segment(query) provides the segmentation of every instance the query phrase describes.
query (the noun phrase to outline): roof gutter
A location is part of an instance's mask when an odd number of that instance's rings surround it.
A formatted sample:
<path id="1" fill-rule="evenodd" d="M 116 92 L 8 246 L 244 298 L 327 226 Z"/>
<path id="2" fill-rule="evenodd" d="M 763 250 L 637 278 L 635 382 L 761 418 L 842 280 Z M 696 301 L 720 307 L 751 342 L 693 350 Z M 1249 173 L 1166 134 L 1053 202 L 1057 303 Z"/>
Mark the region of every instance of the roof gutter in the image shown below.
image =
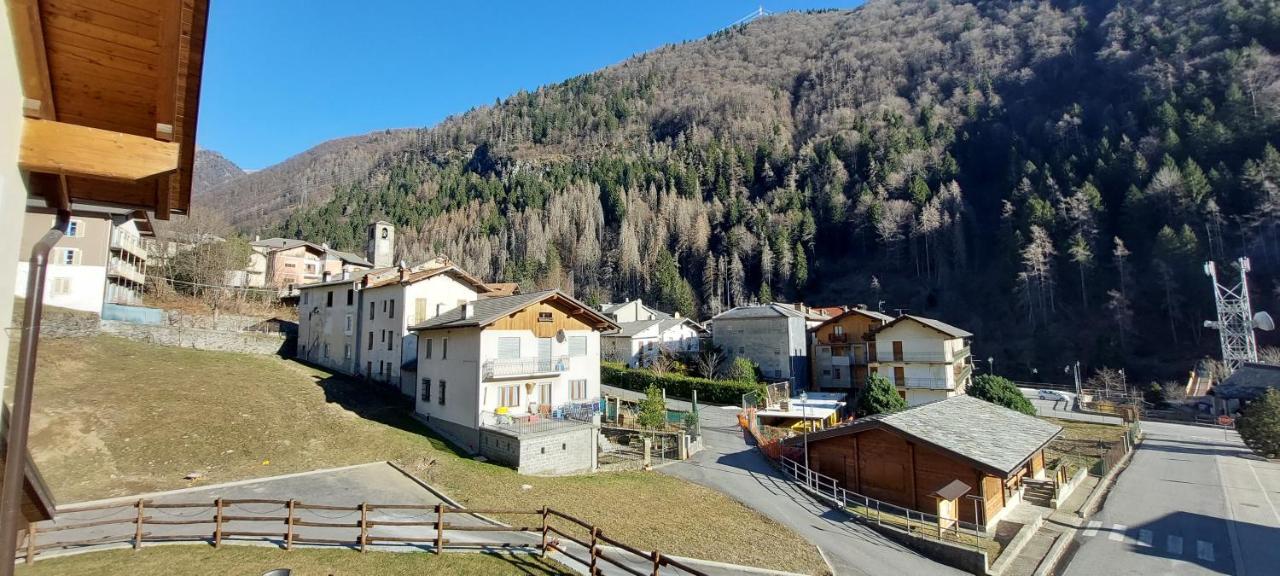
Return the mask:
<path id="1" fill-rule="evenodd" d="M 11 576 L 14 571 L 13 559 L 16 555 L 18 525 L 22 522 L 21 510 L 24 474 L 26 462 L 31 407 L 45 285 L 49 253 L 57 242 L 63 238 L 69 226 L 71 214 L 68 209 L 59 209 L 53 227 L 33 246 L 29 260 L 30 266 L 18 359 L 16 385 L 12 412 L 7 422 L 5 466 L 3 472 L 3 483 L 0 487 L 0 576 Z"/>

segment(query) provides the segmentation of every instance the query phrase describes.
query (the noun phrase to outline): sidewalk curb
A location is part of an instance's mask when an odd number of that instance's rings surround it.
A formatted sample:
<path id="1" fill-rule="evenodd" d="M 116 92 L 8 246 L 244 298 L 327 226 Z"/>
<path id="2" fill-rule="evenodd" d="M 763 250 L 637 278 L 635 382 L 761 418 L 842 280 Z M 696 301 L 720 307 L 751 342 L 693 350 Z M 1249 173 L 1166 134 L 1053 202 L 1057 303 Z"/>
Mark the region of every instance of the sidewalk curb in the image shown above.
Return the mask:
<path id="1" fill-rule="evenodd" d="M 1060 533 L 1058 538 L 1037 567 L 1031 576 L 1046 576 L 1052 573 L 1061 559 L 1067 547 L 1074 541 L 1077 530 L 1072 530 L 1069 532 Z"/>
<path id="2" fill-rule="evenodd" d="M 1143 441 L 1141 434 L 1133 447 L 1112 470 L 1099 480 L 1098 484 L 1077 513 L 1078 518 L 1086 519 L 1099 509 L 1101 500 L 1108 494 L 1121 473 L 1126 469 Z"/>

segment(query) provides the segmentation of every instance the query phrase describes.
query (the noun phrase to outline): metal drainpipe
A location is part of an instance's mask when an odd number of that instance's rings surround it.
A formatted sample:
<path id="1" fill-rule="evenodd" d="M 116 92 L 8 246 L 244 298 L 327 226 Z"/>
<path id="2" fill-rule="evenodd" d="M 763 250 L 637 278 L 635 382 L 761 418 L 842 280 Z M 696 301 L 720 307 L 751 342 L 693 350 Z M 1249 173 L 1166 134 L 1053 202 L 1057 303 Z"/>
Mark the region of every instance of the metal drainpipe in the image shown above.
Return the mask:
<path id="1" fill-rule="evenodd" d="M 22 523 L 21 510 L 30 416 L 46 275 L 50 250 L 65 234 L 69 225 L 71 214 L 69 210 L 58 210 L 54 225 L 31 250 L 24 315 L 21 336 L 13 409 L 7 423 L 7 443 L 2 490 L 0 494 L 0 576 L 10 576 L 14 574 L 18 526 Z"/>

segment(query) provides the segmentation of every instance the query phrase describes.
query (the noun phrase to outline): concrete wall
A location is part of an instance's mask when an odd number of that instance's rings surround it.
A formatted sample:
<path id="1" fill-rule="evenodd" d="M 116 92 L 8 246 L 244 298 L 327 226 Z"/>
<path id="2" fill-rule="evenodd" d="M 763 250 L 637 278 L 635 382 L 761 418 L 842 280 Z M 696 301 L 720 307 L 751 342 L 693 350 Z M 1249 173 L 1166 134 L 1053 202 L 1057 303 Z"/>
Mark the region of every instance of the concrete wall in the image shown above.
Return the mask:
<path id="1" fill-rule="evenodd" d="M 478 452 L 480 362 L 480 330 L 476 328 L 426 331 L 419 334 L 417 382 L 417 393 L 414 398 L 415 413 L 446 430 L 457 430 L 453 435 L 458 437 L 460 447 L 471 452 Z M 447 383 L 446 403 L 440 404 L 440 393 L 442 382 Z M 423 385 L 429 381 L 431 388 L 429 400 L 423 401 Z M 448 338 L 448 356 L 444 358 L 443 341 Z M 429 347 L 432 354 L 430 358 L 425 357 Z M 427 339 L 432 341 L 430 347 L 426 343 Z"/>
<path id="2" fill-rule="evenodd" d="M 289 348 L 290 340 L 286 334 L 245 332 L 205 329 L 182 326 L 166 325 L 161 326 L 138 324 L 108 320 L 101 322 L 101 332 L 103 333 L 157 345 L 188 348 L 209 351 L 219 351 L 266 355 L 276 355 L 293 356 L 292 352 Z"/>
<path id="3" fill-rule="evenodd" d="M 48 268 L 45 281 L 45 305 L 101 314 L 106 288 L 106 270 L 105 266 L 51 264 Z M 13 295 L 26 298 L 26 286 L 28 279 L 29 263 L 24 261 L 16 264 L 14 280 L 10 285 L 14 290 Z M 61 292 L 54 287 L 62 287 L 66 290 Z"/>
<path id="4" fill-rule="evenodd" d="M 964 388 L 963 383 L 956 381 L 955 374 L 956 365 L 953 360 L 955 352 L 964 347 L 964 339 L 950 338 L 932 329 L 910 320 L 905 320 L 876 333 L 876 350 L 880 374 L 891 381 L 895 381 L 895 368 L 900 367 L 907 382 L 899 384 L 898 389 L 905 392 L 908 404 L 912 406 L 962 393 Z M 894 342 L 901 342 L 902 361 L 895 360 Z"/>
<path id="5" fill-rule="evenodd" d="M 17 160 L 21 133 L 23 96 L 9 20 L 9 10 L 0 10 L 0 318 L 7 322 L 13 317 L 16 269 L 13 263 L 19 261 L 19 246 L 22 233 L 25 206 L 28 193 L 25 179 L 17 167 Z M 9 353 L 0 354 L 0 397 L 7 397 L 3 388 L 10 372 L 15 368 L 8 363 Z M 0 350 L 10 351 L 10 342 L 19 340 L 19 330 L 0 330 Z"/>
<path id="6" fill-rule="evenodd" d="M 566 430 L 560 430 L 538 434 L 528 434 L 518 437 L 487 429 L 481 432 L 481 454 L 490 459 L 516 468 L 520 474 L 537 475 L 561 475 L 588 472 L 594 469 L 596 429 L 585 425 Z"/>

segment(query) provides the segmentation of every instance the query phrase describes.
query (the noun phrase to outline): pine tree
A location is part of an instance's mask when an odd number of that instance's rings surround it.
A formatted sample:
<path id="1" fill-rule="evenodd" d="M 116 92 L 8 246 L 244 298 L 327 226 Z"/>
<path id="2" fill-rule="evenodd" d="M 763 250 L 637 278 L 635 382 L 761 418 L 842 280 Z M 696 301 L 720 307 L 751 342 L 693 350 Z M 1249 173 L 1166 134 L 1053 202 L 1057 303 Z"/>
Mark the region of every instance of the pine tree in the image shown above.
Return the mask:
<path id="1" fill-rule="evenodd" d="M 907 407 L 906 401 L 900 396 L 892 383 L 882 375 L 876 374 L 870 374 L 867 379 L 866 389 L 859 400 L 857 412 L 861 416 L 867 416 L 897 412 Z"/>
<path id="2" fill-rule="evenodd" d="M 1093 253 L 1088 242 L 1084 237 L 1082 233 L 1078 232 L 1072 237 L 1068 251 L 1072 262 L 1077 266 L 1079 272 L 1082 308 L 1088 309 L 1088 289 L 1086 283 L 1086 271 L 1092 267 L 1094 258 Z"/>

